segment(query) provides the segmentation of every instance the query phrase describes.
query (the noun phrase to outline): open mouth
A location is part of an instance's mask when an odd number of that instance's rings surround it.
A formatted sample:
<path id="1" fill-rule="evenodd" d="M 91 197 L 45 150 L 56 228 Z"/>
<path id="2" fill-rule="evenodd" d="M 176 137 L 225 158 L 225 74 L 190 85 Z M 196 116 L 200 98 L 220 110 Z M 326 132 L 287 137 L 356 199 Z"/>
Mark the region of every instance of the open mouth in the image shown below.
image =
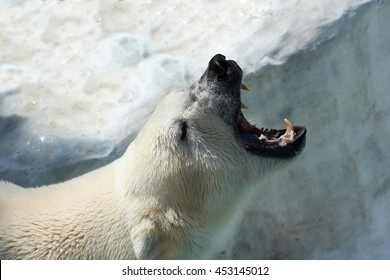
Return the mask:
<path id="1" fill-rule="evenodd" d="M 234 124 L 239 140 L 246 150 L 256 155 L 277 157 L 282 158 L 288 158 L 297 155 L 303 149 L 305 142 L 306 128 L 302 126 L 294 126 L 291 122 L 286 119 L 284 120 L 286 129 L 274 129 L 258 128 L 247 120 L 242 113 L 242 109 L 246 109 L 246 105 L 241 102 L 241 90 L 249 90 L 248 86 L 242 84 L 242 78 L 243 74 L 242 70 L 234 60 L 226 60 L 225 55 L 217 54 L 210 60 L 208 68 L 200 80 L 206 77 L 214 83 L 216 82 L 221 89 L 219 93 L 223 92 L 227 95 L 225 100 L 229 100 L 229 104 L 224 104 L 223 112 L 225 116 L 230 114 L 227 112 L 235 112 L 231 115 L 237 123 Z"/>
<path id="2" fill-rule="evenodd" d="M 258 155 L 280 157 L 288 158 L 296 155 L 301 151 L 304 146 L 305 142 L 306 128 L 301 126 L 293 126 L 291 122 L 286 119 L 284 120 L 286 129 L 277 129 L 257 128 L 256 126 L 249 123 L 244 116 L 240 109 L 238 120 L 239 120 L 239 131 L 240 139 L 246 149 L 250 152 Z"/>

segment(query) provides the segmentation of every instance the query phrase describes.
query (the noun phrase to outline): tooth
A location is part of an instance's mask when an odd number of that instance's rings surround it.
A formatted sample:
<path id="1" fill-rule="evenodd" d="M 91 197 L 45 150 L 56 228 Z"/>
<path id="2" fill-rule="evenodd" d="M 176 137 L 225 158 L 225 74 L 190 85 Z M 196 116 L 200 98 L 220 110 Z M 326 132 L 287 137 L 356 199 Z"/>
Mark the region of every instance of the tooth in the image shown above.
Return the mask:
<path id="1" fill-rule="evenodd" d="M 250 87 L 242 83 L 241 88 L 242 89 L 248 91 L 250 90 Z"/>
<path id="2" fill-rule="evenodd" d="M 261 134 L 259 138 L 258 136 L 259 140 L 268 140 L 268 138 L 263 134 Z"/>
<path id="3" fill-rule="evenodd" d="M 286 119 L 284 119 L 285 124 L 286 126 L 286 130 L 285 134 L 287 134 L 291 132 L 292 131 L 294 131 L 294 128 L 291 122 Z"/>
<path id="4" fill-rule="evenodd" d="M 241 103 L 240 108 L 243 109 L 248 109 L 248 106 L 243 103 Z"/>

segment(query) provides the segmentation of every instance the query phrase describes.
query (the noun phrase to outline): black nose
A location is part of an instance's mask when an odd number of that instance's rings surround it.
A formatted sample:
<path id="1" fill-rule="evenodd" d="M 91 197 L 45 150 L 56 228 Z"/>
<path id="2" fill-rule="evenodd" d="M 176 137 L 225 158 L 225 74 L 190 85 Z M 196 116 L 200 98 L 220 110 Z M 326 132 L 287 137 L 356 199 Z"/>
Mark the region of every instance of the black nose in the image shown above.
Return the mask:
<path id="1" fill-rule="evenodd" d="M 208 70 L 213 74 L 217 76 L 218 80 L 222 80 L 227 76 L 228 68 L 229 70 L 229 65 L 227 61 L 226 60 L 225 56 L 221 55 L 222 54 L 217 54 L 210 60 L 208 68 L 210 68 Z"/>

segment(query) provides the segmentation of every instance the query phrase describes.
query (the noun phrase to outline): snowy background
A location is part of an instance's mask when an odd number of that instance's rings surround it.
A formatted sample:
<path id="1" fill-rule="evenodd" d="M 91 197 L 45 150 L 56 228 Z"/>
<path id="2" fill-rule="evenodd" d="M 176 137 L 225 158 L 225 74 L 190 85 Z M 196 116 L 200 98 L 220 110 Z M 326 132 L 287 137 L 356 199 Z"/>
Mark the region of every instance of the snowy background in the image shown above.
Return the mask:
<path id="1" fill-rule="evenodd" d="M 121 155 L 140 129 L 161 98 L 172 89 L 185 88 L 201 76 L 213 54 L 221 53 L 236 61 L 245 71 L 244 81 L 253 89 L 243 96 L 243 102 L 250 106 L 245 115 L 260 126 L 283 127 L 283 117 L 308 128 L 306 149 L 294 164 L 259 188 L 258 195 L 244 211 L 235 230 L 215 253 L 214 258 L 227 259 L 390 259 L 390 0 L 305 0 L 177 1 L 52 1 L 0 0 L 0 178 L 28 187 L 58 182 L 86 172 L 108 163 Z"/>

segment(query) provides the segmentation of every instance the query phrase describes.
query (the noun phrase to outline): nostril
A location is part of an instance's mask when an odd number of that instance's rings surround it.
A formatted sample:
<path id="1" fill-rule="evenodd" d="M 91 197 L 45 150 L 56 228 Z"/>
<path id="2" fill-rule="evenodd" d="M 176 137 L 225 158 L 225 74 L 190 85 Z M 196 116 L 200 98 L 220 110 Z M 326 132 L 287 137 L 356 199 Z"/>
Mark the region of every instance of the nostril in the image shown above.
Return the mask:
<path id="1" fill-rule="evenodd" d="M 220 60 L 222 61 L 217 61 L 216 63 L 221 71 L 222 72 L 227 72 L 228 70 L 228 66 L 229 68 L 227 61 L 225 60 Z"/>
<path id="2" fill-rule="evenodd" d="M 221 72 L 217 73 L 218 77 L 218 81 L 221 81 L 225 79 L 228 75 L 228 66 L 225 60 L 225 63 L 223 63 L 219 64 L 220 68 L 219 67 L 220 71 Z"/>
<path id="3" fill-rule="evenodd" d="M 209 71 L 211 71 L 215 73 L 217 76 L 219 81 L 225 78 L 229 69 L 229 65 L 227 61 L 226 60 L 225 56 L 221 55 L 222 54 L 217 54 L 210 60 L 209 65 Z"/>
<path id="4" fill-rule="evenodd" d="M 209 64 L 218 63 L 216 62 L 226 61 L 226 57 L 224 55 L 220 54 L 216 54 L 210 61 Z"/>

